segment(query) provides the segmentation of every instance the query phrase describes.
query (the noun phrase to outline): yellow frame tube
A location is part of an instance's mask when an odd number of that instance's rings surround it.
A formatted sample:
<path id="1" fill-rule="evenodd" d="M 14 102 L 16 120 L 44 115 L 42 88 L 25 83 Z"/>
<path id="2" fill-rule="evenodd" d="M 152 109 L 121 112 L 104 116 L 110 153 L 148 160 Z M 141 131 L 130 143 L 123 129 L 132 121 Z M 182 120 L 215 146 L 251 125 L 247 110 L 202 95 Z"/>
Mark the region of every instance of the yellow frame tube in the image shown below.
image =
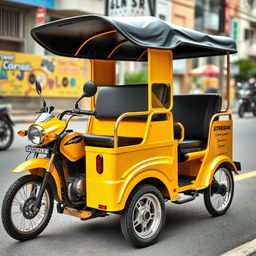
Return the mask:
<path id="1" fill-rule="evenodd" d="M 227 54 L 227 105 L 225 111 L 225 112 L 229 112 L 228 111 L 230 107 L 230 55 L 228 51 Z"/>
<path id="2" fill-rule="evenodd" d="M 109 30 L 111 31 L 104 32 L 93 36 L 85 40 L 82 44 L 78 49 L 75 54 L 76 57 L 80 51 L 84 46 L 86 44 L 90 41 L 98 37 L 108 34 L 117 32 L 117 30 Z"/>
<path id="3" fill-rule="evenodd" d="M 181 130 L 181 137 L 179 141 L 178 140 L 179 145 L 184 139 L 185 135 L 185 130 L 183 125 L 179 122 L 175 122 L 174 121 L 173 126 L 178 126 Z"/>
<path id="4" fill-rule="evenodd" d="M 147 51 L 147 50 L 148 49 L 144 50 L 136 60 L 139 61 L 140 61 L 140 60 L 144 55 Z"/>
<path id="5" fill-rule="evenodd" d="M 125 44 L 129 42 L 127 39 L 126 41 L 124 41 L 120 43 L 115 47 L 114 48 L 108 56 L 107 59 L 109 59 L 118 48 Z"/>
<path id="6" fill-rule="evenodd" d="M 152 85 L 155 84 L 169 84 L 170 86 L 170 105 L 168 109 L 165 110 L 171 111 L 173 104 L 173 54 L 171 50 L 161 50 L 148 48 L 148 110 L 152 112 L 152 109 L 157 109 L 152 107 Z"/>

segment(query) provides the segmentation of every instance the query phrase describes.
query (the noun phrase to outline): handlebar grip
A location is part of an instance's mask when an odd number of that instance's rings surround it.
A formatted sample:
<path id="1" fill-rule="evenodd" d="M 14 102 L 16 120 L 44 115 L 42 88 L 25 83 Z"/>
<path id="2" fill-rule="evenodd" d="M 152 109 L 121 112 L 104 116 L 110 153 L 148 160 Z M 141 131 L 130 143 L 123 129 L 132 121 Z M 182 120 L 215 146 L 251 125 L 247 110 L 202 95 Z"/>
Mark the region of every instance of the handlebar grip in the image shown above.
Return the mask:
<path id="1" fill-rule="evenodd" d="M 79 110 L 79 112 L 77 113 L 82 114 L 91 115 L 95 115 L 96 113 L 92 111 L 84 110 Z"/>

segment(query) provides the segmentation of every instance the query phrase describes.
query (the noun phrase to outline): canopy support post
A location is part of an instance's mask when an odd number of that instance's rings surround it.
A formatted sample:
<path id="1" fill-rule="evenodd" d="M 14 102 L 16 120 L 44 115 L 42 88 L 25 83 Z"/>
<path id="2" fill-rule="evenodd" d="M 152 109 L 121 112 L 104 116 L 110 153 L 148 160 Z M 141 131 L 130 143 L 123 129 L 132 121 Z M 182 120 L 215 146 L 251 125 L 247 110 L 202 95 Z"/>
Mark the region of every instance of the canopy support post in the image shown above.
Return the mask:
<path id="1" fill-rule="evenodd" d="M 229 110 L 230 106 L 230 55 L 228 51 L 227 53 L 227 80 L 226 78 L 227 82 L 227 90 L 226 95 L 227 99 L 227 103 L 225 111 L 226 113 Z"/>

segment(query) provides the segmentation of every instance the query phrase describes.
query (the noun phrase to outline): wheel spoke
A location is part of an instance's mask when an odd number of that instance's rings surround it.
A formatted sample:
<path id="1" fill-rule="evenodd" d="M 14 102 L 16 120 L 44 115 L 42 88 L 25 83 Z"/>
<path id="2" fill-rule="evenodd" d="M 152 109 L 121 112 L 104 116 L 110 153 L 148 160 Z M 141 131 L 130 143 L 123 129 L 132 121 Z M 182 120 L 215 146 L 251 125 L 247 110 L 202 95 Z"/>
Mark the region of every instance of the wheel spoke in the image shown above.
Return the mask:
<path id="1" fill-rule="evenodd" d="M 145 204 L 146 205 L 143 205 L 149 209 L 151 209 L 151 203 L 152 203 L 150 199 L 146 199 Z"/>
<path id="2" fill-rule="evenodd" d="M 137 218 L 133 221 L 133 225 L 135 229 L 138 225 L 141 225 L 141 222 L 139 218 Z"/>
<path id="3" fill-rule="evenodd" d="M 152 213 L 150 214 L 150 218 L 148 219 L 153 220 L 156 218 L 156 214 Z"/>

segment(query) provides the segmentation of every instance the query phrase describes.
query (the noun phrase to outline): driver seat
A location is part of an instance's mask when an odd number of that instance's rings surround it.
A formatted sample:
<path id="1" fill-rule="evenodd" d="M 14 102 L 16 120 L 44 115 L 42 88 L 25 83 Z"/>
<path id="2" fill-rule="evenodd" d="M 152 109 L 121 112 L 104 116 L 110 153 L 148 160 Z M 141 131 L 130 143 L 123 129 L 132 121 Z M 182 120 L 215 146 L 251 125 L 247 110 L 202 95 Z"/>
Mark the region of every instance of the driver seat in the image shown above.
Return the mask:
<path id="1" fill-rule="evenodd" d="M 98 92 L 95 108 L 96 113 L 95 118 L 102 120 L 115 120 L 124 113 L 129 112 L 139 112 L 148 110 L 148 84 L 139 84 L 141 85 L 109 86 L 103 86 L 99 87 Z M 105 147 L 112 148 L 114 147 L 114 136 L 98 135 L 89 134 L 85 134 L 85 142 L 87 146 Z M 143 138 L 136 137 L 132 137 L 118 136 L 118 146 L 120 147 L 139 144 L 142 142 Z M 139 116 L 126 117 L 131 120 L 136 120 L 146 122 L 148 116 L 143 115 Z M 165 115 L 159 114 L 153 116 L 152 121 L 160 121 L 165 119 Z M 164 98 L 169 96 L 166 94 L 167 93 L 164 93 L 160 96 Z M 160 99 L 162 102 L 166 102 L 164 100 Z"/>

